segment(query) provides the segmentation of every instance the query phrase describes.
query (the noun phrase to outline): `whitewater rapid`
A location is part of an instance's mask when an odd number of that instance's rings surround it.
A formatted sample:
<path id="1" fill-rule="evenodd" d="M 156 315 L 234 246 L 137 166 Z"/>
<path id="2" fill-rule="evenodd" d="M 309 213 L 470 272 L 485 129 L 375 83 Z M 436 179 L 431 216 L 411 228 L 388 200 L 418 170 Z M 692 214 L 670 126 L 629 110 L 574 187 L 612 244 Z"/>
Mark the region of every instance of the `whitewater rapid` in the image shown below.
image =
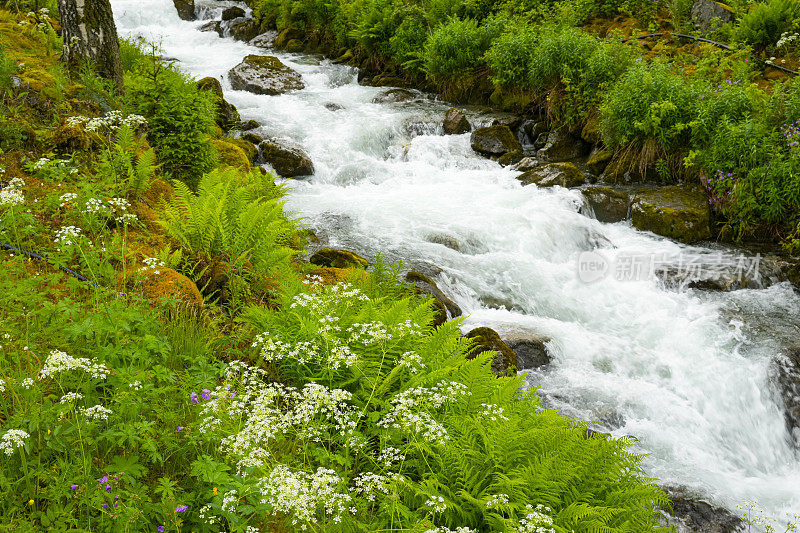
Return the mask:
<path id="1" fill-rule="evenodd" d="M 634 229 L 627 223 L 603 224 L 586 215 L 581 194 L 573 189 L 521 187 L 515 173 L 472 153 L 468 135 L 443 136 L 439 126 L 447 105 L 424 96 L 406 104 L 375 104 L 372 99 L 385 89 L 357 85 L 357 70 L 312 56 L 263 50 L 196 30 L 205 21 L 180 21 L 170 0 L 111 0 L 120 34 L 129 38 L 143 37 L 160 44 L 164 54 L 193 76 L 220 78 L 227 99 L 237 106 L 243 119 L 258 120 L 260 136 L 286 138 L 304 146 L 317 169 L 312 179 L 292 181 L 287 205 L 326 241 L 373 258 L 378 253 L 435 274 L 438 285 L 466 312 L 464 330 L 489 325 L 506 338 L 545 337 L 554 360 L 547 369 L 528 376 L 549 404 L 576 418 L 601 421 L 599 427 L 617 436 L 632 435 L 639 438 L 638 449 L 648 453 L 645 464 L 648 474 L 670 484 L 685 485 L 734 512 L 746 500 L 755 500 L 773 517 L 800 512 L 800 457 L 791 444 L 773 386 L 769 382 L 771 360 L 796 339 L 800 322 L 800 299 L 786 282 L 763 289 L 718 293 L 670 288 L 655 280 L 623 281 L 612 275 L 590 284 L 579 280 L 576 264 L 581 253 L 597 249 L 610 258 L 625 254 L 712 253 L 709 249 L 692 248 Z M 275 55 L 303 75 L 306 90 L 272 97 L 231 90 L 226 75 L 246 54 Z M 489 117 L 469 116 L 475 122 L 489 122 Z M 342 107 L 334 112 L 325 107 L 331 103 Z"/>

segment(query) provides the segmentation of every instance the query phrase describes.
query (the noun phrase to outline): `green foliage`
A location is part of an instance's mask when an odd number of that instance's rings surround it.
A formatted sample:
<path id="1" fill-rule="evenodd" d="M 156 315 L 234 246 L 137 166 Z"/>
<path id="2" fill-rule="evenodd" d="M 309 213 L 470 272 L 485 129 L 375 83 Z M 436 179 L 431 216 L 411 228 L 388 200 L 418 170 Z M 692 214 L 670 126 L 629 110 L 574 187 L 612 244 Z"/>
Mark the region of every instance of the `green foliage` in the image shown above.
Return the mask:
<path id="1" fill-rule="evenodd" d="M 16 74 L 17 66 L 14 61 L 7 57 L 4 47 L 0 43 L 0 90 L 4 93 L 12 88 L 12 77 Z"/>
<path id="2" fill-rule="evenodd" d="M 285 245 L 296 230 L 294 223 L 283 213 L 279 199 L 284 191 L 272 185 L 273 176 L 265 176 L 256 171 L 240 177 L 234 169 L 213 170 L 199 181 L 197 193 L 192 192 L 183 182 L 175 181 L 175 198 L 163 211 L 164 226 L 168 233 L 190 252 L 206 259 L 221 256 L 230 264 L 248 261 L 257 273 L 273 273 L 279 270 L 287 270 L 289 261 L 295 252 Z"/>
<path id="3" fill-rule="evenodd" d="M 800 17 L 800 4 L 795 0 L 770 0 L 758 4 L 742 17 L 734 33 L 734 37 L 739 41 L 759 48 L 763 48 L 776 44 L 782 33 L 797 27 Z"/>
<path id="4" fill-rule="evenodd" d="M 137 137 L 133 129 L 127 126 L 121 126 L 116 133 L 116 139 L 102 155 L 99 167 L 100 171 L 113 181 L 115 190 L 118 195 L 137 200 L 150 186 L 155 177 L 155 173 L 157 168 L 155 151 L 151 148 L 145 148 L 143 137 Z"/>
<path id="5" fill-rule="evenodd" d="M 667 67 L 656 65 L 640 65 L 630 68 L 610 90 L 601 106 L 601 126 L 604 143 L 612 147 L 622 147 L 634 142 L 641 144 L 653 140 L 661 150 L 671 151 L 689 146 L 691 138 L 691 129 L 697 118 L 699 103 L 704 87 L 697 81 L 681 76 Z"/>
<path id="6" fill-rule="evenodd" d="M 164 170 L 194 188 L 202 175 L 213 168 L 216 157 L 215 150 L 206 140 L 215 127 L 213 94 L 199 90 L 194 82 L 175 67 L 163 63 L 156 55 L 154 48 L 149 55 L 140 54 L 136 56 L 130 45 L 125 45 L 125 63 L 132 63 L 131 69 L 126 71 L 126 106 L 131 111 L 145 116 L 149 122 L 148 138 L 157 153 Z"/>
<path id="7" fill-rule="evenodd" d="M 492 35 L 487 31 L 487 27 L 479 26 L 477 22 L 471 19 L 461 20 L 454 18 L 435 29 L 426 44 L 423 55 L 424 59 L 424 70 L 432 79 L 443 81 L 448 78 L 463 76 L 472 72 L 480 65 L 483 54 L 488 50 Z"/>
<path id="8" fill-rule="evenodd" d="M 492 73 L 492 79 L 496 84 L 506 87 L 530 87 L 530 67 L 534 57 L 537 53 L 537 44 L 539 33 L 528 25 L 522 25 L 518 27 L 513 27 L 499 36 L 492 44 L 486 55 L 486 62 Z"/>

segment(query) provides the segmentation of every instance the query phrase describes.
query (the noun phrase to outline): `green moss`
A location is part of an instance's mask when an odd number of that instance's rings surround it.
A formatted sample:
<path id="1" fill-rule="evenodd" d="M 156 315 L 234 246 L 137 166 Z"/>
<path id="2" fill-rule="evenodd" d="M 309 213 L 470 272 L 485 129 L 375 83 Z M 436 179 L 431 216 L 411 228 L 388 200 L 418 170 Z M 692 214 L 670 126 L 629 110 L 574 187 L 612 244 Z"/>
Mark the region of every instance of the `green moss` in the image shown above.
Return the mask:
<path id="1" fill-rule="evenodd" d="M 251 161 L 247 154 L 234 139 L 219 139 L 212 142 L 217 151 L 218 162 L 220 166 L 230 166 L 245 171 L 251 170 Z"/>

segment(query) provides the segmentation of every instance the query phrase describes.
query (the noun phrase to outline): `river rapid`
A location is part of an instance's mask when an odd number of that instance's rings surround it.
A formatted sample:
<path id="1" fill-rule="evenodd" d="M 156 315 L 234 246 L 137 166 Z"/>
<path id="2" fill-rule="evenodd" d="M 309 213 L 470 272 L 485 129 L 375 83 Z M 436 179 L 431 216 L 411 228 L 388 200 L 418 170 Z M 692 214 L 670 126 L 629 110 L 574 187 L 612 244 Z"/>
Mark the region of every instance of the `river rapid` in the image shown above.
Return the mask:
<path id="1" fill-rule="evenodd" d="M 426 95 L 402 104 L 376 104 L 372 100 L 385 89 L 358 85 L 356 69 L 309 55 L 268 51 L 198 30 L 204 21 L 180 21 L 171 0 L 111 0 L 120 35 L 129 38 L 143 37 L 160 44 L 164 56 L 176 59 L 179 67 L 196 78 L 211 76 L 220 79 L 227 99 L 238 107 L 243 120 L 253 119 L 261 123 L 257 135 L 289 139 L 303 146 L 317 167 L 313 178 L 291 181 L 287 205 L 326 242 L 373 258 L 377 253 L 435 275 L 438 285 L 466 312 L 464 331 L 479 326 L 491 326 L 505 338 L 545 337 L 554 360 L 545 370 L 529 373 L 528 383 L 538 387 L 547 404 L 573 417 L 600 421 L 597 428 L 617 436 L 632 435 L 638 439 L 637 450 L 648 453 L 644 463 L 648 474 L 668 484 L 686 486 L 733 512 L 746 500 L 755 500 L 771 517 L 800 512 L 800 454 L 792 444 L 770 373 L 774 356 L 797 341 L 800 321 L 800 299 L 788 283 L 722 293 L 680 288 L 650 278 L 627 281 L 613 272 L 591 284 L 580 280 L 577 265 L 582 252 L 597 251 L 610 261 L 625 256 L 650 257 L 708 256 L 720 252 L 716 247 L 691 247 L 633 229 L 628 222 L 603 225 L 588 214 L 579 191 L 560 188 L 521 187 L 513 172 L 472 152 L 468 134 L 443 136 L 440 121 L 449 106 Z M 230 89 L 226 72 L 249 54 L 274 55 L 302 74 L 307 89 L 279 96 L 263 96 Z M 233 2 L 209 2 L 200 14 L 211 18 Z M 490 123 L 491 116 L 468 114 L 473 124 Z"/>

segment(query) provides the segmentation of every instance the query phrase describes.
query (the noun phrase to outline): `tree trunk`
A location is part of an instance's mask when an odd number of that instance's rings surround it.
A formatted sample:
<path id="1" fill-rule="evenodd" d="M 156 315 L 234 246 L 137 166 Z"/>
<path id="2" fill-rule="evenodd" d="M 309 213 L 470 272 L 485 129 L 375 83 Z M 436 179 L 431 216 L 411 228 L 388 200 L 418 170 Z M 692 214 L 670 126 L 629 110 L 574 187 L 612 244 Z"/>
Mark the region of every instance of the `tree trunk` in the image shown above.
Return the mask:
<path id="1" fill-rule="evenodd" d="M 109 0 L 58 0 L 64 46 L 63 58 L 69 67 L 73 68 L 88 60 L 101 76 L 111 80 L 120 88 L 123 83 L 123 74 L 121 65 L 117 33 Z"/>

